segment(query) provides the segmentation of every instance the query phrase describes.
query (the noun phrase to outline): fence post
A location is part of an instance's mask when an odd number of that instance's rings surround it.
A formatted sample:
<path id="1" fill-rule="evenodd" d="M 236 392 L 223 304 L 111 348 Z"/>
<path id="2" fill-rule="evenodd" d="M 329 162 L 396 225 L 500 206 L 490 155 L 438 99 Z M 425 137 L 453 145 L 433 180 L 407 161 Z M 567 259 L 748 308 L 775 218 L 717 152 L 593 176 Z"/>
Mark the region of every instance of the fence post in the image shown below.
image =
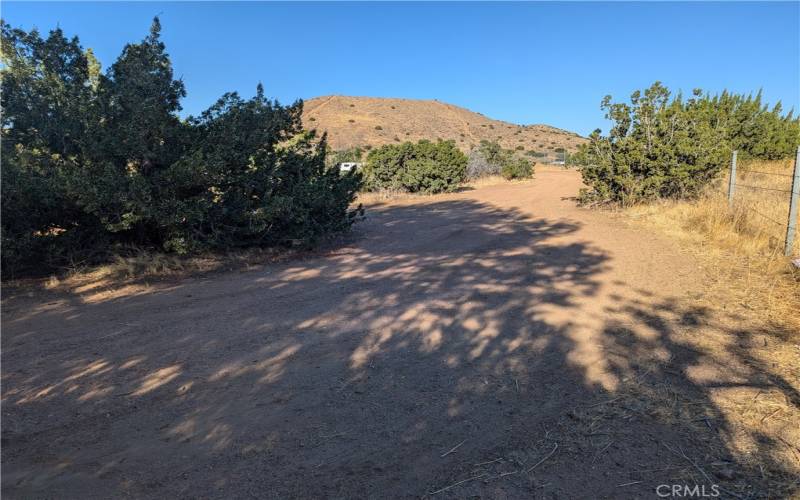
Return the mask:
<path id="1" fill-rule="evenodd" d="M 732 153 L 731 163 L 730 170 L 730 177 L 729 182 L 728 195 L 729 207 L 732 208 L 733 206 L 735 186 L 736 173 L 737 161 L 737 152 L 735 149 Z"/>
<path id="2" fill-rule="evenodd" d="M 795 236 L 798 213 L 798 199 L 800 196 L 800 168 L 798 165 L 800 162 L 800 146 L 798 146 L 796 154 L 791 191 L 789 214 L 785 244 L 785 256 L 791 256 Z"/>

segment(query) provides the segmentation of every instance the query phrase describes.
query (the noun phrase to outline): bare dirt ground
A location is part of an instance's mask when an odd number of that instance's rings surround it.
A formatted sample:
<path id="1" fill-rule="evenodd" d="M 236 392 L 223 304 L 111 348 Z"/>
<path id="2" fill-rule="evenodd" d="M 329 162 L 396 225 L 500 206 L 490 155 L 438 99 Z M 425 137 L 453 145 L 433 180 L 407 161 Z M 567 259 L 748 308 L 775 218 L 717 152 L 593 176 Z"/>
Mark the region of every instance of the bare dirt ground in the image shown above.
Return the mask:
<path id="1" fill-rule="evenodd" d="M 70 292 L 4 289 L 2 355 L 2 493 L 9 498 L 193 497 L 223 498 L 655 498 L 658 485 L 719 486 L 721 497 L 789 497 L 798 494 L 800 471 L 800 352 L 795 341 L 753 324 L 725 305 L 705 306 L 704 269 L 674 244 L 604 213 L 579 210 L 571 199 L 581 182 L 572 172 L 543 171 L 531 182 L 482 187 L 452 195 L 375 204 L 345 244 L 303 259 L 110 291 L 88 287 Z"/>

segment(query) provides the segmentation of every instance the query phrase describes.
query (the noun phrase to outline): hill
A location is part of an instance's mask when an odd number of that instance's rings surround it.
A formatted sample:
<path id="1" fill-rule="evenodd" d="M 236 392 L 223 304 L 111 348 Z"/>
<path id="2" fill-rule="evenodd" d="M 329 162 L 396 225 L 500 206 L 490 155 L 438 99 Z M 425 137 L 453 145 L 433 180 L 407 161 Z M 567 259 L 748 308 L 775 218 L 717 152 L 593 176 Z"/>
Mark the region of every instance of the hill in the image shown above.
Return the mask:
<path id="1" fill-rule="evenodd" d="M 316 128 L 320 133 L 327 130 L 330 146 L 336 150 L 359 146 L 374 146 L 424 139 L 453 139 L 462 151 L 468 152 L 482 140 L 496 141 L 505 148 L 517 150 L 533 151 L 553 159 L 561 155 L 555 151 L 560 147 L 572 153 L 586 139 L 572 132 L 541 124 L 521 125 L 491 119 L 481 114 L 453 105 L 434 100 L 337 96 L 324 96 L 311 99 L 305 102 L 303 121 L 305 128 Z"/>

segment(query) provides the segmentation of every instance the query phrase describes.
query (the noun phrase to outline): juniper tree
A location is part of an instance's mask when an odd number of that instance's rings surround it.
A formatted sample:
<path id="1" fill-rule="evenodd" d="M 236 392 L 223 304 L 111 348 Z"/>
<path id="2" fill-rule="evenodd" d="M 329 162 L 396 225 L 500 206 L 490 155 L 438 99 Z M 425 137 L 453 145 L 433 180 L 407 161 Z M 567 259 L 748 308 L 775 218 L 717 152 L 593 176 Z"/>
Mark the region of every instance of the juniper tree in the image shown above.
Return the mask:
<path id="1" fill-rule="evenodd" d="M 103 75 L 94 54 L 56 29 L 44 40 L 36 31 L 27 33 L 2 23 L 2 103 L 3 111 L 2 256 L 4 273 L 26 266 L 30 269 L 73 260 L 92 261 L 127 245 L 182 252 L 253 245 L 278 245 L 297 240 L 311 242 L 327 234 L 348 228 L 359 212 L 349 208 L 360 185 L 360 174 L 340 175 L 337 169 L 325 168 L 325 140 L 301 129 L 302 101 L 286 107 L 267 99 L 260 84 L 253 99 L 245 100 L 230 92 L 199 117 L 181 121 L 178 115 L 185 88 L 175 76 L 160 35 L 161 25 L 156 17 L 146 38 L 139 43 L 129 44 Z"/>
<path id="2" fill-rule="evenodd" d="M 738 150 L 741 156 L 765 159 L 776 159 L 791 156 L 800 142 L 800 122 L 791 111 L 784 114 L 780 102 L 771 108 L 762 102 L 762 92 L 745 96 L 724 91 L 717 96 L 695 89 L 688 100 L 679 94 L 673 98 L 667 88 L 657 82 L 643 93 L 637 91 L 632 94 L 629 103 L 612 103 L 609 95 L 600 103 L 612 125 L 608 136 L 602 136 L 599 130 L 592 133 L 589 140 L 571 160 L 580 165 L 585 183 L 590 187 L 582 193 L 582 200 L 589 202 L 615 202 L 627 204 L 659 197 L 679 197 L 694 196 L 727 165 L 731 150 Z"/>

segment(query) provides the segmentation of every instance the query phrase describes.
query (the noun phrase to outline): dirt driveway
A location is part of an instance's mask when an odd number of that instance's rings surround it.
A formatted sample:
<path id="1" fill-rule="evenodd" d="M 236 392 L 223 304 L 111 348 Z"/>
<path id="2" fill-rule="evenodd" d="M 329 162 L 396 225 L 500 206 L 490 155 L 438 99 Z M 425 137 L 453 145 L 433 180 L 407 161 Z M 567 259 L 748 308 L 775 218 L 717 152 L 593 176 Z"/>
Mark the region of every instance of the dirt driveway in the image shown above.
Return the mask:
<path id="1" fill-rule="evenodd" d="M 533 182 L 489 186 L 453 195 L 376 204 L 345 245 L 304 259 L 107 293 L 87 289 L 69 293 L 4 291 L 2 349 L 2 493 L 8 498 L 187 498 L 654 498 L 661 484 L 721 486 L 723 496 L 790 496 L 799 490 L 785 479 L 800 473 L 797 425 L 798 383 L 770 364 L 769 354 L 778 341 L 732 314 L 699 306 L 705 279 L 697 264 L 672 243 L 626 225 L 609 214 L 580 210 L 571 199 L 581 183 L 572 172 L 542 171 Z M 753 429 L 740 416 L 762 410 L 747 402 L 767 400 L 785 406 Z"/>

